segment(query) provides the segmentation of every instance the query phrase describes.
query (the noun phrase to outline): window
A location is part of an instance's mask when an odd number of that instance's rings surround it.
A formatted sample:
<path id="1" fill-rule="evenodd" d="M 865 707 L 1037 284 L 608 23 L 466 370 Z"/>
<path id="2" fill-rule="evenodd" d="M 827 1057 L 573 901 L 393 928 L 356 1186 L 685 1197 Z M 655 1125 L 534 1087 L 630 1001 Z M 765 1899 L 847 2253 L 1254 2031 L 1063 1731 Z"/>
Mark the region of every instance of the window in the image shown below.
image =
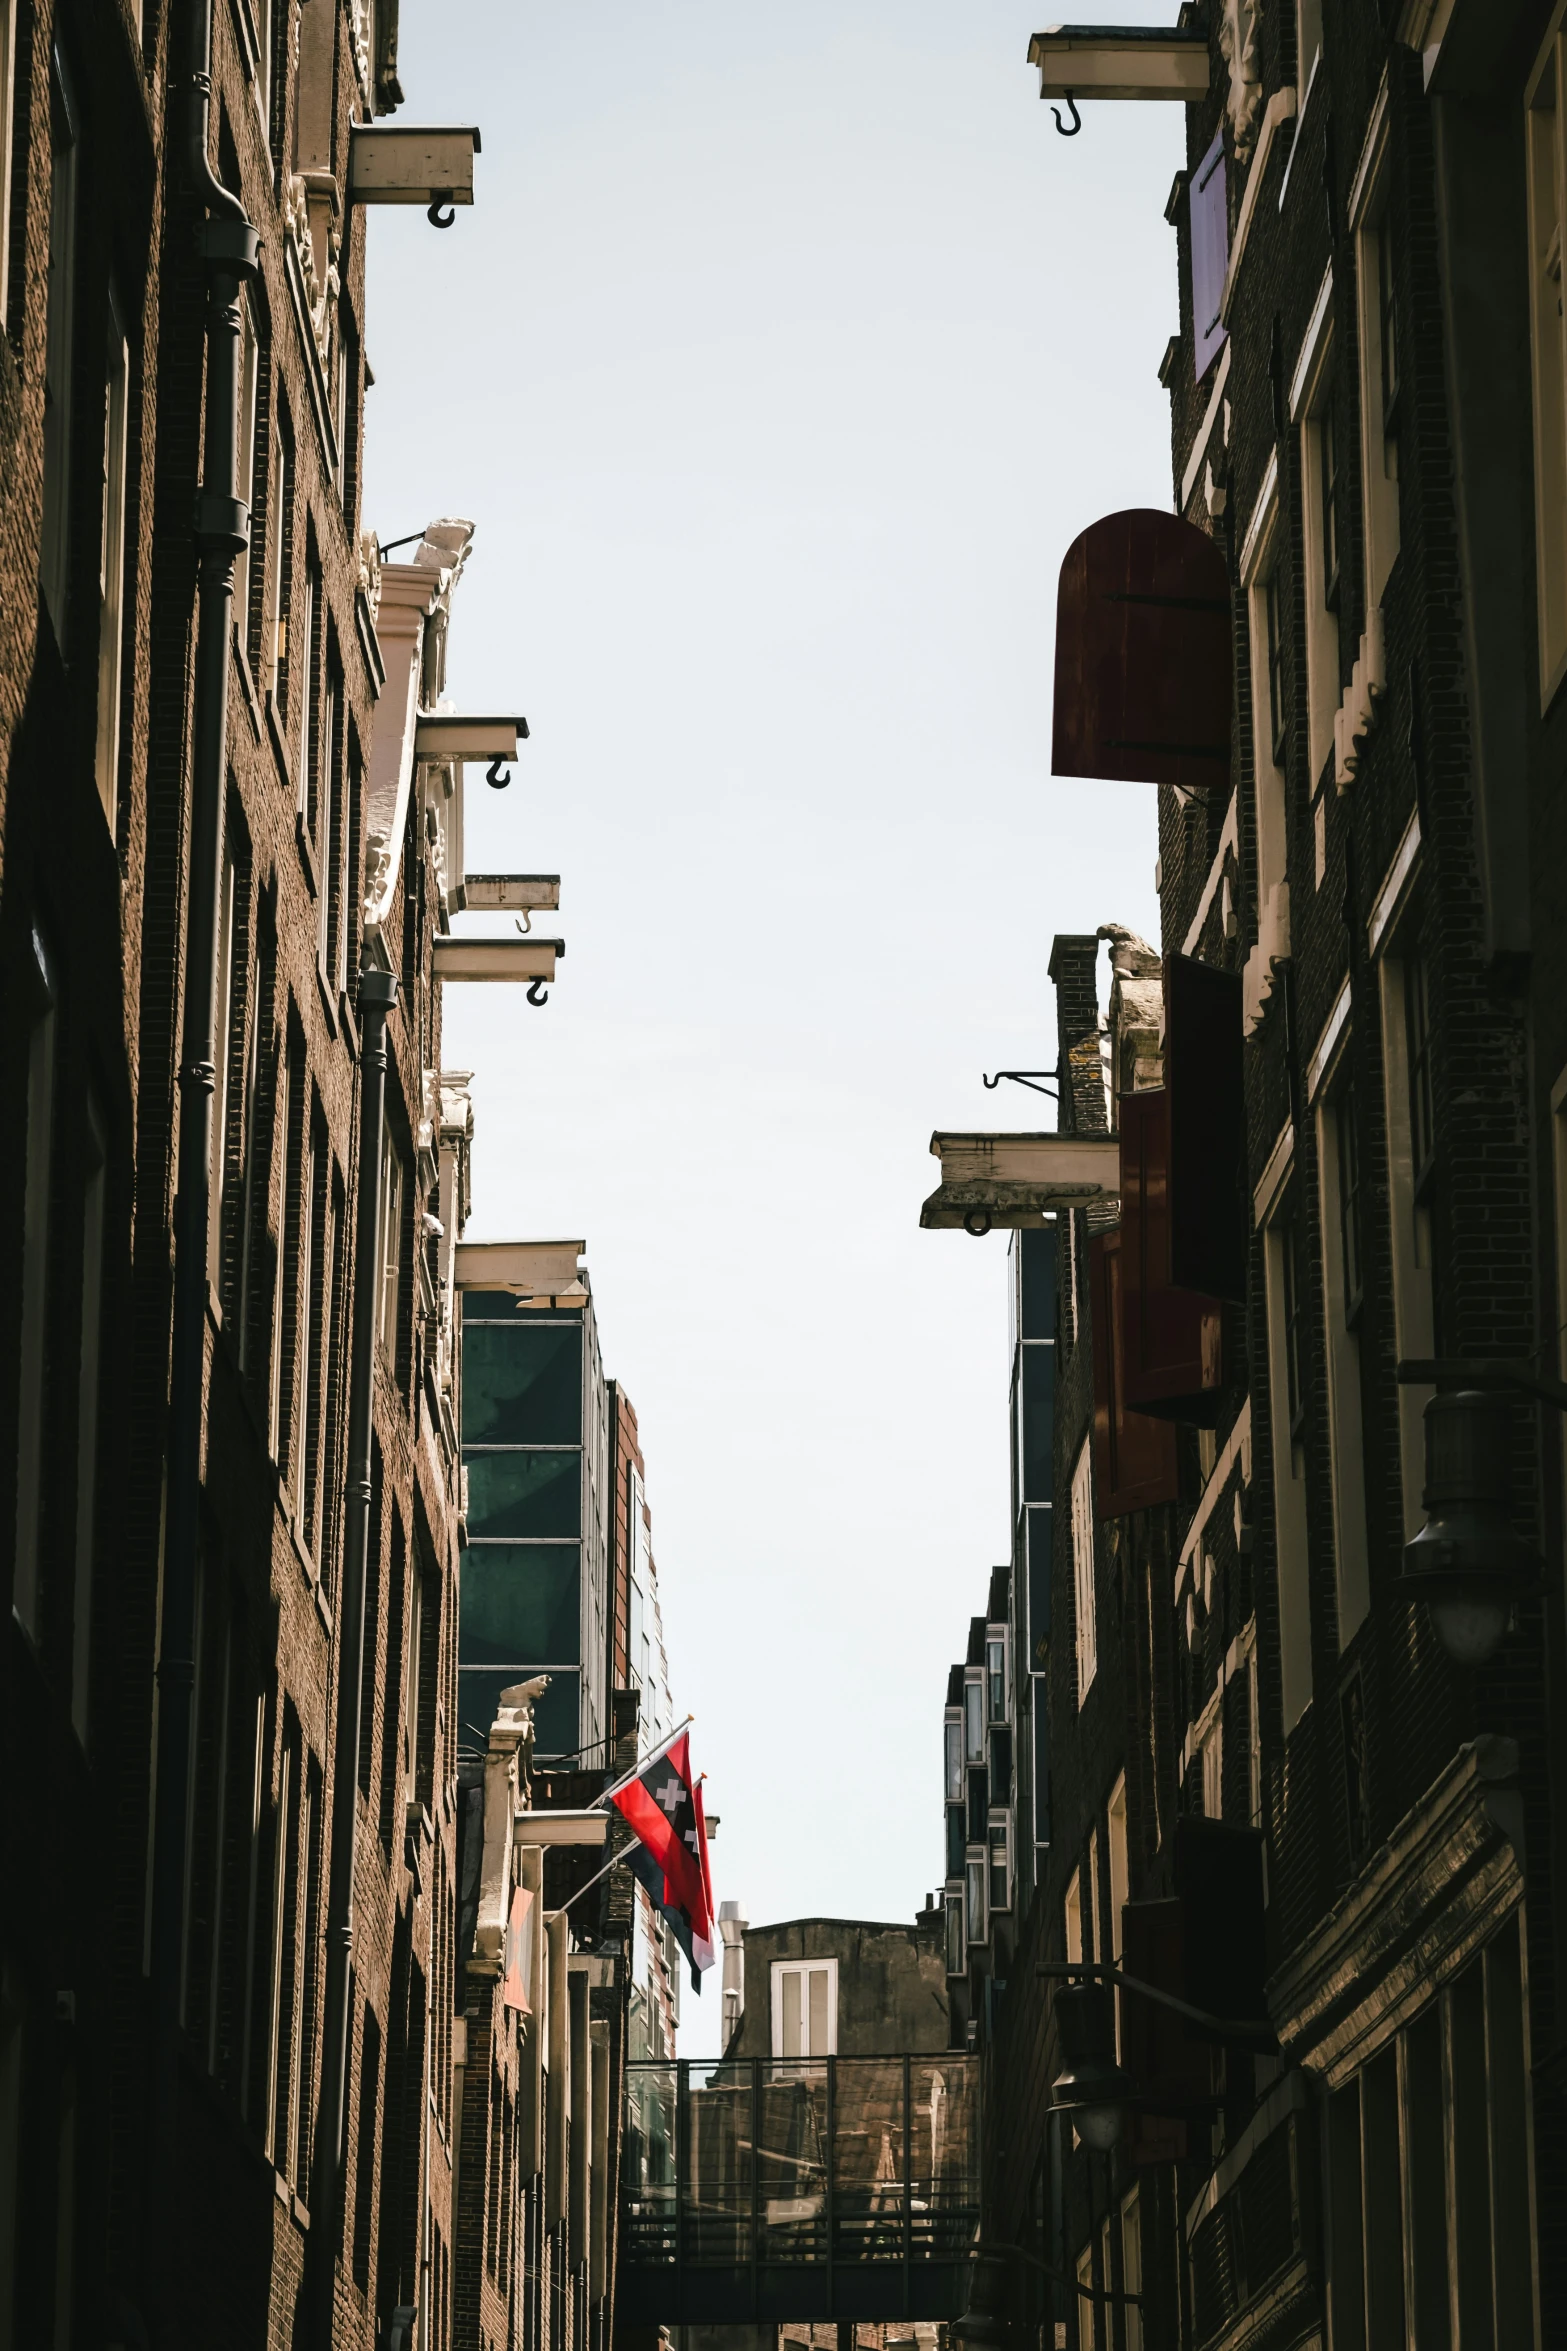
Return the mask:
<path id="1" fill-rule="evenodd" d="M 1247 1029 L 1254 1027 L 1273 988 L 1275 966 L 1290 953 L 1286 771 L 1285 640 L 1289 606 L 1289 573 L 1282 539 L 1275 460 L 1271 466 L 1242 550 L 1241 571 L 1247 592 L 1252 712 L 1255 822 L 1257 830 L 1257 943 L 1246 966 L 1243 999 Z"/>
<path id="2" fill-rule="evenodd" d="M 1249 1823 L 1254 1827 L 1263 1827 L 1262 1790 L 1262 1759 L 1260 1725 L 1258 1661 L 1254 1645 L 1248 1654 L 1246 1666 L 1246 1686 L 1248 1729 L 1248 1769 Z"/>
<path id="3" fill-rule="evenodd" d="M 31 934 L 34 998 L 28 1053 L 20 1319 L 16 1548 L 12 1607 L 25 1628 L 37 1638 L 48 1320 L 48 1281 L 56 1071 L 56 985 L 52 962 L 36 926 Z"/>
<path id="4" fill-rule="evenodd" d="M 389 1368 L 395 1369 L 397 1358 L 403 1211 L 403 1167 L 389 1130 L 383 1140 L 380 1234 L 378 1253 L 380 1280 L 377 1323 L 380 1349 Z"/>
<path id="5" fill-rule="evenodd" d="M 1075 1593 L 1077 1685 L 1078 1701 L 1080 1707 L 1097 1670 L 1096 1624 L 1095 1615 L 1096 1591 L 1094 1565 L 1095 1527 L 1092 1498 L 1090 1441 L 1085 1440 L 1074 1470 L 1071 1491 L 1071 1514 Z"/>
<path id="6" fill-rule="evenodd" d="M 1324 1207 L 1322 1236 L 1330 1448 L 1340 1647 L 1345 1646 L 1367 1613 L 1369 1598 L 1358 1323 L 1361 1299 L 1361 1247 L 1358 1145 L 1353 1087 L 1345 1083 L 1317 1104 L 1320 1197 Z"/>
<path id="7" fill-rule="evenodd" d="M 1223 1721 L 1222 1704 L 1215 1707 L 1213 1721 L 1202 1743 L 1200 1751 L 1202 1803 L 1203 1817 L 1220 1821 L 1223 1817 Z"/>
<path id="8" fill-rule="evenodd" d="M 44 396 L 41 586 L 60 652 L 65 655 L 69 562 L 73 347 L 76 292 L 76 217 L 78 186 L 78 152 L 75 116 L 61 61 L 56 51 L 51 87 L 52 158 Z"/>
<path id="9" fill-rule="evenodd" d="M 1296 77 L 1302 106 L 1321 53 L 1322 41 L 1322 0 L 1296 0 Z"/>
<path id="10" fill-rule="evenodd" d="M 771 1969 L 772 2053 L 775 2058 L 816 2059 L 836 2054 L 838 1962 L 835 1957 L 806 1962 L 774 1962 Z"/>
<path id="11" fill-rule="evenodd" d="M 225 842 L 220 892 L 214 1027 L 214 1080 L 210 1155 L 207 1245 L 207 1276 L 215 1291 L 221 1287 L 223 1248 L 223 1205 L 226 1153 L 229 1048 L 234 1014 L 235 914 L 236 876 L 231 843 Z"/>
<path id="12" fill-rule="evenodd" d="M 1005 1723 L 1008 1719 L 1006 1678 L 1006 1644 L 1004 1634 L 992 1633 L 987 1639 L 986 1682 L 989 1720 L 992 1724 Z"/>
<path id="13" fill-rule="evenodd" d="M 96 735 L 96 770 L 99 795 L 112 836 L 117 830 L 124 591 L 128 378 L 128 345 L 111 296 L 107 315 L 99 563 L 98 683 Z"/>
<path id="14" fill-rule="evenodd" d="M 1127 1794 L 1124 1772 L 1116 1783 L 1108 1802 L 1109 1915 L 1107 1935 L 1100 1940 L 1108 1947 L 1105 1953 L 1117 1966 L 1122 1956 L 1123 1910 L 1129 1898 L 1129 1864 Z"/>
<path id="15" fill-rule="evenodd" d="M 1222 126 L 1191 178 L 1189 203 L 1195 380 L 1201 382 L 1227 338 L 1221 312 L 1228 262 L 1228 224 L 1224 134 Z"/>
<path id="16" fill-rule="evenodd" d="M 991 1821 L 988 1832 L 989 1862 L 988 1902 L 991 1912 L 1010 1909 L 1010 1826 L 1006 1818 Z"/>
<path id="17" fill-rule="evenodd" d="M 260 347 L 256 329 L 253 293 L 248 286 L 240 287 L 241 344 L 236 407 L 237 492 L 247 506 L 247 542 L 236 557 L 234 572 L 234 623 L 239 640 L 249 654 L 252 650 L 250 615 L 251 597 L 251 552 L 257 507 L 257 417 L 260 376 Z"/>
<path id="18" fill-rule="evenodd" d="M 1309 790 L 1315 817 L 1317 886 L 1325 870 L 1325 804 L 1320 790 L 1334 747 L 1335 721 L 1341 699 L 1339 593 L 1342 542 L 1341 463 L 1332 374 L 1332 279 L 1330 271 L 1320 290 L 1291 393 L 1291 416 L 1301 426 L 1300 473 L 1302 488 L 1302 574 L 1305 586 L 1306 704 Z"/>
<path id="19" fill-rule="evenodd" d="M 963 1975 L 966 1966 L 964 1920 L 964 1906 L 962 1897 L 948 1895 L 945 1900 L 945 1971 L 949 1977 Z"/>
<path id="20" fill-rule="evenodd" d="M 1283 665 L 1284 627 L 1284 575 L 1282 563 L 1275 561 L 1263 585 L 1265 612 L 1265 669 L 1267 698 L 1268 744 L 1273 764 L 1283 769 L 1287 736 Z"/>
<path id="21" fill-rule="evenodd" d="M 1357 1108 L 1352 1081 L 1340 1088 L 1335 1106 L 1338 1135 L 1338 1203 L 1341 1232 L 1343 1303 L 1344 1319 L 1350 1328 L 1358 1328 L 1364 1300 L 1362 1237 L 1363 1214 Z"/>
<path id="22" fill-rule="evenodd" d="M 1384 1069 L 1390 1256 L 1396 1353 L 1399 1358 L 1430 1358 L 1436 1351 L 1431 1193 L 1434 1129 L 1426 969 L 1413 940 L 1402 955 L 1396 945 L 1380 957 L 1377 967 Z M 1423 1524 L 1424 1444 L 1423 1412 L 1432 1390 L 1401 1383 L 1398 1388 L 1404 1527 L 1406 1541 Z M 1400 930 L 1407 935 L 1412 927 L 1407 916 Z"/>
<path id="23" fill-rule="evenodd" d="M 294 477 L 292 448 L 280 402 L 279 412 L 273 427 L 269 486 L 266 555 L 268 570 L 265 609 L 266 639 L 263 646 L 267 688 L 280 700 L 287 678 L 288 640 L 288 555 L 291 544 Z"/>
<path id="24" fill-rule="evenodd" d="M 1317 428 L 1317 445 L 1320 474 L 1319 488 L 1323 601 L 1327 609 L 1336 614 L 1339 606 L 1340 574 L 1340 541 L 1339 510 L 1340 488 L 1337 434 L 1332 402 L 1330 397 L 1322 408 Z"/>
<path id="25" fill-rule="evenodd" d="M 330 983 L 339 958 L 334 952 L 343 917 L 346 834 L 344 801 L 340 786 L 339 725 L 341 682 L 335 647 L 329 644 L 324 665 L 317 730 L 317 829 L 320 866 L 318 897 L 318 957 L 323 975 Z"/>
<path id="26" fill-rule="evenodd" d="M 278 1211 L 274 1257 L 269 1414 L 269 1447 L 273 1461 L 281 1464 L 284 1453 L 284 1364 L 289 1336 L 287 1271 L 289 1249 L 295 1233 L 295 1206 L 293 1196 L 293 1156 L 297 1126 L 296 1086 L 302 1093 L 302 1072 L 297 1072 L 292 1051 L 278 1057 Z"/>
<path id="27" fill-rule="evenodd" d="M 18 0 L 0 0 L 0 317 L 6 306 L 6 291 L 9 286 L 9 231 L 10 227 L 15 74 L 16 22 Z M 0 2262 L 0 2274 L 5 2274 L 5 2265 Z"/>
<path id="28" fill-rule="evenodd" d="M 983 1682 L 976 1672 L 966 1679 L 964 1688 L 965 1754 L 969 1762 L 984 1762 L 986 1755 L 985 1720 L 985 1694 Z"/>
<path id="29" fill-rule="evenodd" d="M 1274 1538 L 1278 1591 L 1284 1732 L 1292 1729 L 1312 1699 L 1311 1650 L 1305 1480 L 1305 1394 L 1296 1223 L 1291 1204 L 1274 1208 L 1263 1228 L 1271 1443 L 1273 1459 Z"/>
<path id="30" fill-rule="evenodd" d="M 316 819 L 320 774 L 320 744 L 316 670 L 317 661 L 316 634 L 320 602 L 320 572 L 314 553 L 307 557 L 303 605 L 289 663 L 289 690 L 292 697 L 298 677 L 297 705 L 292 714 L 296 727 L 297 769 L 297 814 L 310 836 L 319 876 L 319 844 Z"/>
<path id="31" fill-rule="evenodd" d="M 1139 2192 L 1135 2187 L 1122 2201 L 1120 2219 L 1123 2291 L 1129 2298 L 1141 2295 L 1142 2282 Z M 1128 2299 L 1124 2311 L 1125 2351 L 1143 2351 L 1143 2334 L 1141 2308 L 1135 2299 Z"/>
<path id="32" fill-rule="evenodd" d="M 966 1927 L 968 1943 L 980 1946 L 987 1941 L 986 1892 L 987 1862 L 982 1855 L 968 1860 L 966 1871 Z"/>
<path id="33" fill-rule="evenodd" d="M 1368 614 L 1380 605 L 1400 543 L 1399 489 L 1400 355 L 1386 169 L 1378 165 L 1379 174 L 1355 235 L 1359 332 L 1361 465 L 1365 558 L 1365 601 Z"/>
<path id="34" fill-rule="evenodd" d="M 949 1804 L 963 1801 L 964 1756 L 962 1717 L 949 1710 L 944 1726 L 945 1799 Z"/>
<path id="35" fill-rule="evenodd" d="M 1081 1869 L 1074 1871 L 1067 1887 L 1064 1899 L 1064 1946 L 1066 1959 L 1073 1964 L 1081 1963 L 1085 1954 L 1082 1908 Z"/>
<path id="36" fill-rule="evenodd" d="M 78 1384 L 75 1552 L 71 1699 L 73 1726 L 85 1746 L 89 1716 L 89 1686 L 96 1505 L 105 1223 L 106 1148 L 103 1119 L 91 1094 L 86 1107 L 86 1171 L 83 1206 L 82 1276 Z"/>
<path id="37" fill-rule="evenodd" d="M 265 1007 L 269 1009 L 273 992 L 274 943 L 266 914 L 258 909 L 260 935 L 251 967 L 249 1034 L 245 1060 L 241 1178 L 239 1208 L 239 1265 L 237 1293 L 239 1363 L 242 1371 L 250 1370 L 253 1358 L 254 1278 L 257 1241 L 257 1181 L 261 1139 L 259 1131 L 261 1052 Z"/>
<path id="38" fill-rule="evenodd" d="M 1542 706 L 1551 700 L 1567 668 L 1567 360 L 1562 273 L 1564 198 L 1564 111 L 1567 107 L 1567 34 L 1556 30 L 1539 58 L 1527 96 L 1529 251 L 1533 393 L 1535 512 L 1540 677 Z"/>

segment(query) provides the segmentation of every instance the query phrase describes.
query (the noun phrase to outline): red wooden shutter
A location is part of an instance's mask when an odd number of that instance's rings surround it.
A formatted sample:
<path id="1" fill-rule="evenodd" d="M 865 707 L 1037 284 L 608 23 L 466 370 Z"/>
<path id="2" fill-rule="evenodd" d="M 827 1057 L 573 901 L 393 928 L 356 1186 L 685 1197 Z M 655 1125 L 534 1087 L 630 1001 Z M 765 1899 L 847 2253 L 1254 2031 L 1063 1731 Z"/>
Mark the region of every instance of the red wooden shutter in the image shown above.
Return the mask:
<path id="1" fill-rule="evenodd" d="M 1078 537 L 1063 560 L 1058 591 L 1054 688 L 1052 771 L 1055 775 L 1132 780 L 1202 790 L 1229 786 L 1233 693 L 1232 611 L 1227 566 L 1219 544 L 1196 526 L 1166 511 L 1137 509 L 1106 516 Z"/>
<path id="2" fill-rule="evenodd" d="M 1120 1285 L 1121 1233 L 1114 1231 L 1089 1236 L 1089 1255 L 1094 1395 L 1094 1482 L 1097 1514 L 1107 1520 L 1180 1497 L 1176 1431 L 1168 1422 L 1126 1409 L 1120 1350 L 1121 1314 Z"/>
<path id="3" fill-rule="evenodd" d="M 1220 314 L 1229 255 L 1226 174 L 1222 127 L 1190 181 L 1189 211 L 1195 379 L 1200 383 L 1227 338 Z"/>
<path id="4" fill-rule="evenodd" d="M 1242 978 L 1189 958 L 1172 954 L 1165 962 L 1165 1072 L 1169 1101 L 1170 1278 L 1175 1285 L 1243 1304 L 1246 1294 L 1248 1225 L 1244 1185 L 1245 1121 L 1242 1066 Z"/>
<path id="5" fill-rule="evenodd" d="M 1173 1286 L 1170 1279 L 1169 1154 L 1169 1096 L 1163 1088 L 1120 1096 L 1121 1281 L 1123 1382 L 1126 1404 L 1135 1411 L 1206 1426 L 1217 1424 L 1222 1373 L 1221 1318 L 1216 1298 Z"/>

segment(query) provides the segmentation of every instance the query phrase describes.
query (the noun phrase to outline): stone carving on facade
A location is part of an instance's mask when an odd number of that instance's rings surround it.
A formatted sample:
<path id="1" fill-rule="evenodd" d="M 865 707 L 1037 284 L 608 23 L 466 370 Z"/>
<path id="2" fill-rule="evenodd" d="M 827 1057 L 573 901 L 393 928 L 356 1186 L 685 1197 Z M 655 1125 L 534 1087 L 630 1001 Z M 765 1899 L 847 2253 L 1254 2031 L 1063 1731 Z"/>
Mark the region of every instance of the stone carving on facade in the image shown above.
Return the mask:
<path id="1" fill-rule="evenodd" d="M 313 338 L 323 371 L 330 373 L 334 324 L 340 287 L 339 259 L 341 240 L 336 183 L 329 175 L 290 173 L 284 189 L 285 220 L 299 266 Z"/>
<path id="2" fill-rule="evenodd" d="M 1224 0 L 1219 29 L 1219 45 L 1230 75 L 1227 105 L 1236 159 L 1243 164 L 1250 156 L 1262 97 L 1260 42 L 1261 0 Z"/>
<path id="3" fill-rule="evenodd" d="M 359 588 L 365 599 L 373 623 L 378 618 L 381 592 L 381 569 L 379 544 L 375 531 L 367 530 L 361 533 L 359 545 Z"/>

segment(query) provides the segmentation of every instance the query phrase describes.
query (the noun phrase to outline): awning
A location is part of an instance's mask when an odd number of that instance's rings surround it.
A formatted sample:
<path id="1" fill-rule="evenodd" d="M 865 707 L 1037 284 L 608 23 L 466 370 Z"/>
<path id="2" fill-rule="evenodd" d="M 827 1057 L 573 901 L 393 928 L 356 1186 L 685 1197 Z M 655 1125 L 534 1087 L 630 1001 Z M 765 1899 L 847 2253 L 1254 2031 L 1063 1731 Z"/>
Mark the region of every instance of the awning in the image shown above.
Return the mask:
<path id="1" fill-rule="evenodd" d="M 942 1163 L 942 1182 L 921 1208 L 922 1229 L 962 1229 L 979 1236 L 993 1229 L 1014 1230 L 1039 1226 L 1053 1209 L 1116 1196 L 1119 1186 L 1119 1144 L 1114 1136 L 1081 1137 L 1054 1133 L 966 1134 L 936 1132 L 929 1147 Z"/>
<path id="2" fill-rule="evenodd" d="M 1075 540 L 1062 563 L 1057 604 L 1052 770 L 1058 776 L 1139 781 L 1199 790 L 1229 787 L 1233 693 L 1232 608 L 1227 564 L 1219 544 L 1196 526 L 1167 511 L 1134 509 L 1101 518 Z"/>
<path id="3" fill-rule="evenodd" d="M 1041 72 L 1041 98 L 1074 96 L 1081 99 L 1186 101 L 1205 97 L 1211 80 L 1208 41 L 1202 33 L 1181 33 L 1162 28 L 1060 25 L 1031 37 L 1027 61 Z"/>
<path id="4" fill-rule="evenodd" d="M 578 1264 L 587 1247 L 583 1240 L 541 1240 L 529 1241 L 458 1242 L 455 1251 L 455 1287 L 460 1291 L 513 1291 L 521 1304 L 581 1304 L 588 1294 Z"/>

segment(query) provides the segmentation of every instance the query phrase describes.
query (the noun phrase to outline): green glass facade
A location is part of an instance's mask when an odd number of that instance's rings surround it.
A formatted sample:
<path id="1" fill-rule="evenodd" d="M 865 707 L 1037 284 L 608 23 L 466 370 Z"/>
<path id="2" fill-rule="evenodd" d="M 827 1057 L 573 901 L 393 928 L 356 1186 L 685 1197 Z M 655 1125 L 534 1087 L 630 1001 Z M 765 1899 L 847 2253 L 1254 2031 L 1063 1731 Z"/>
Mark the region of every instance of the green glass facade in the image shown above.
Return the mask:
<path id="1" fill-rule="evenodd" d="M 604 1622 L 607 1549 L 603 1522 L 605 1410 L 592 1310 L 539 1313 L 504 1291 L 473 1291 L 463 1296 L 462 1419 L 467 1498 L 459 1619 L 459 1717 L 464 1745 L 484 1745 L 504 1687 L 543 1672 L 552 1678 L 535 1711 L 538 1754 L 567 1756 L 603 1735 Z"/>

